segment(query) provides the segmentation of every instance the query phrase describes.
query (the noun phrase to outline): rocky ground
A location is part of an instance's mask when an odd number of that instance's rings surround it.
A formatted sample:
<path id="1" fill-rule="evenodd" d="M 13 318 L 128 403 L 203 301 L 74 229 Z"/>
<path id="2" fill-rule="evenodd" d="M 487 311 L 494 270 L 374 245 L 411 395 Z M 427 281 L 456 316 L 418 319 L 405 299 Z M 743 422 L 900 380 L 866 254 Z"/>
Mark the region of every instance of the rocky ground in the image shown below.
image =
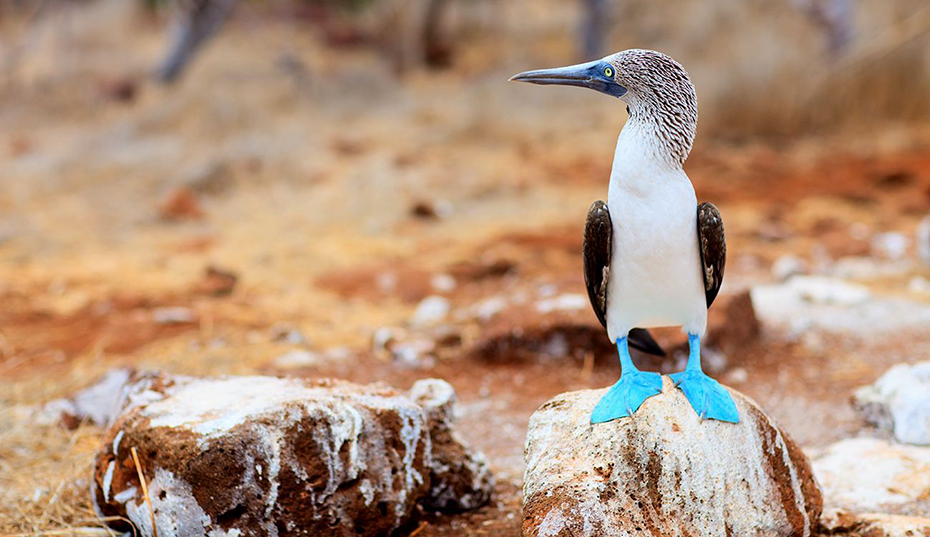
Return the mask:
<path id="1" fill-rule="evenodd" d="M 376 56 L 355 50 L 325 53 L 317 40 L 273 21 L 233 31 L 174 89 L 148 83 L 138 59 L 151 57 L 160 34 L 142 21 L 124 31 L 139 38 L 114 56 L 104 56 L 125 34 L 81 34 L 82 20 L 67 45 L 82 48 L 81 62 L 51 65 L 47 50 L 28 60 L 18 80 L 3 86 L 0 120 L 0 533 L 97 526 L 88 492 L 95 452 L 105 438 L 105 427 L 75 419 L 65 427 L 35 409 L 56 398 L 69 396 L 112 369 L 125 366 L 188 375 L 258 374 L 384 383 L 406 391 L 420 378 L 443 378 L 456 389 L 458 434 L 486 455 L 497 482 L 490 505 L 461 515 L 423 514 L 409 532 L 418 535 L 519 535 L 522 522 L 523 449 L 529 417 L 540 404 L 562 392 L 610 385 L 620 373 L 610 345 L 586 302 L 580 268 L 581 226 L 590 202 L 604 198 L 613 142 L 625 116 L 620 108 L 591 94 L 507 85 L 506 77 L 535 61 L 530 58 L 484 65 L 490 50 L 469 53 L 452 70 L 394 80 Z M 719 332 L 708 367 L 718 379 L 753 398 L 815 460 L 835 460 L 835 442 L 865 436 L 892 442 L 892 431 L 873 425 L 851 405 L 852 394 L 894 365 L 930 358 L 930 265 L 920 261 L 917 227 L 930 212 L 930 134 L 919 124 L 832 135 L 734 143 L 703 135 L 686 167 L 700 198 L 717 204 L 725 218 L 730 255 L 721 303 L 711 310 Z M 856 509 L 930 517 L 926 490 L 916 486 L 904 501 L 855 504 Z M 669 373 L 683 365 L 683 337 L 672 329 L 657 334 L 672 354 L 665 362 L 639 357 L 643 366 Z M 843 486 L 825 494 L 826 507 L 849 507 Z M 285 61 L 281 49 L 297 51 L 299 62 Z M 758 326 L 746 307 L 749 290 Z M 930 475 L 918 464 L 907 475 Z"/>

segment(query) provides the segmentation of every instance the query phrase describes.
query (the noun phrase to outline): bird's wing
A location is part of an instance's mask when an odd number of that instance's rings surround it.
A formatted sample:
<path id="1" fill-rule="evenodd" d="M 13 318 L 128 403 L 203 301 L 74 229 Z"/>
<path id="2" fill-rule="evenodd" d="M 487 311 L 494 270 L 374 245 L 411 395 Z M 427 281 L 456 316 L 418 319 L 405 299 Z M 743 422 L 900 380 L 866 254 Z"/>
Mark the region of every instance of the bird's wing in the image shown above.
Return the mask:
<path id="1" fill-rule="evenodd" d="M 724 275 L 726 256 L 726 245 L 723 220 L 718 210 L 713 204 L 705 202 L 700 204 L 697 209 L 697 230 L 700 249 L 707 307 L 709 308 L 714 301 L 721 287 Z"/>
<path id="2" fill-rule="evenodd" d="M 590 302 L 599 321 L 606 329 L 607 295 L 607 287 L 610 274 L 610 260 L 612 249 L 612 223 L 606 203 L 600 200 L 593 203 L 588 212 L 584 233 L 583 250 L 583 266 L 585 282 Z M 635 328 L 628 333 L 629 346 L 653 355 L 664 356 L 665 352 L 645 329 Z"/>
<path id="3" fill-rule="evenodd" d="M 606 328 L 606 303 L 612 241 L 612 226 L 608 208 L 605 202 L 598 200 L 592 204 L 587 214 L 583 244 L 583 264 L 585 284 L 590 301 L 596 315 L 601 324 Z"/>

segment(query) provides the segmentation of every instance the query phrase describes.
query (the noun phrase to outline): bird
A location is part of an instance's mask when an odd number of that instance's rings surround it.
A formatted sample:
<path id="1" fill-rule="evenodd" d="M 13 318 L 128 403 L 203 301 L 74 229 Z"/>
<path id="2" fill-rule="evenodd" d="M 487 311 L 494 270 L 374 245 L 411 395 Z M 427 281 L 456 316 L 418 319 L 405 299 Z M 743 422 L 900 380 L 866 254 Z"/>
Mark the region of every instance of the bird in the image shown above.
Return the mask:
<path id="1" fill-rule="evenodd" d="M 619 133 L 610 174 L 607 201 L 596 201 L 589 209 L 584 230 L 583 265 L 586 287 L 593 309 L 619 351 L 621 377 L 596 404 L 591 415 L 592 425 L 632 416 L 646 399 L 662 392 L 663 384 L 660 374 L 636 369 L 629 352 L 631 335 L 652 327 L 681 326 L 689 340 L 689 356 L 685 370 L 669 375 L 677 389 L 681 390 L 700 419 L 739 423 L 738 411 L 729 392 L 701 369 L 701 339 L 706 330 L 707 312 L 722 286 L 726 259 L 726 243 L 722 216 L 713 203 L 697 203 L 695 190 L 683 167 L 694 142 L 697 122 L 697 100 L 694 86 L 683 66 L 666 54 L 652 50 L 630 49 L 593 61 L 566 67 L 528 71 L 515 75 L 509 80 L 536 84 L 584 87 L 624 100 L 629 118 Z"/>

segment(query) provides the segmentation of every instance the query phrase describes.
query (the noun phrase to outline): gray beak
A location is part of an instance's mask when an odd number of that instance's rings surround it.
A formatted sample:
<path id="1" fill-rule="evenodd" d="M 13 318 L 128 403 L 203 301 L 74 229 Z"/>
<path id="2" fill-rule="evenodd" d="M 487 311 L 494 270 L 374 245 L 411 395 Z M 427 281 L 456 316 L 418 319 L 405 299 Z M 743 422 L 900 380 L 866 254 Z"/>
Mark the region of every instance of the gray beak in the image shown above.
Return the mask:
<path id="1" fill-rule="evenodd" d="M 608 69 L 613 69 L 613 66 L 602 60 L 595 61 L 559 68 L 536 70 L 524 72 L 511 77 L 509 81 L 519 81 L 542 85 L 561 85 L 582 87 L 592 89 L 618 98 L 627 92 L 626 88 L 616 83 L 613 77 L 605 74 Z"/>

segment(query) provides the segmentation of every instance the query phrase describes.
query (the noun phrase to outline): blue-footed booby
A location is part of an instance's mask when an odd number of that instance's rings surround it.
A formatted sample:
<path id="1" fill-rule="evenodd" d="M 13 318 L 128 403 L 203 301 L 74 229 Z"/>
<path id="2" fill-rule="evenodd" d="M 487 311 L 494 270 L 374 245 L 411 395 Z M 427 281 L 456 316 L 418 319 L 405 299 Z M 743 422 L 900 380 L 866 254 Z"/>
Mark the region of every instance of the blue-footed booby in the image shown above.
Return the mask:
<path id="1" fill-rule="evenodd" d="M 683 67 L 669 56 L 655 51 L 635 49 L 623 51 L 595 61 L 567 67 L 530 71 L 513 76 L 511 80 L 547 85 L 554 84 L 589 88 L 626 101 L 629 118 L 618 137 L 609 184 L 607 204 L 599 200 L 590 207 L 585 228 L 583 253 L 585 281 L 593 309 L 619 351 L 622 376 L 593 408 L 591 423 L 600 423 L 631 416 L 646 399 L 662 391 L 662 380 L 658 373 L 639 371 L 631 359 L 628 347 L 631 337 L 647 335 L 646 327 L 679 326 L 688 335 L 690 351 L 686 369 L 670 376 L 700 417 L 736 423 L 740 420 L 730 393 L 701 370 L 700 341 L 706 329 L 707 310 L 717 295 L 723 280 L 726 252 L 723 223 L 719 211 L 710 202 L 698 205 L 693 185 L 682 168 L 694 141 L 697 119 L 696 91 Z"/>

